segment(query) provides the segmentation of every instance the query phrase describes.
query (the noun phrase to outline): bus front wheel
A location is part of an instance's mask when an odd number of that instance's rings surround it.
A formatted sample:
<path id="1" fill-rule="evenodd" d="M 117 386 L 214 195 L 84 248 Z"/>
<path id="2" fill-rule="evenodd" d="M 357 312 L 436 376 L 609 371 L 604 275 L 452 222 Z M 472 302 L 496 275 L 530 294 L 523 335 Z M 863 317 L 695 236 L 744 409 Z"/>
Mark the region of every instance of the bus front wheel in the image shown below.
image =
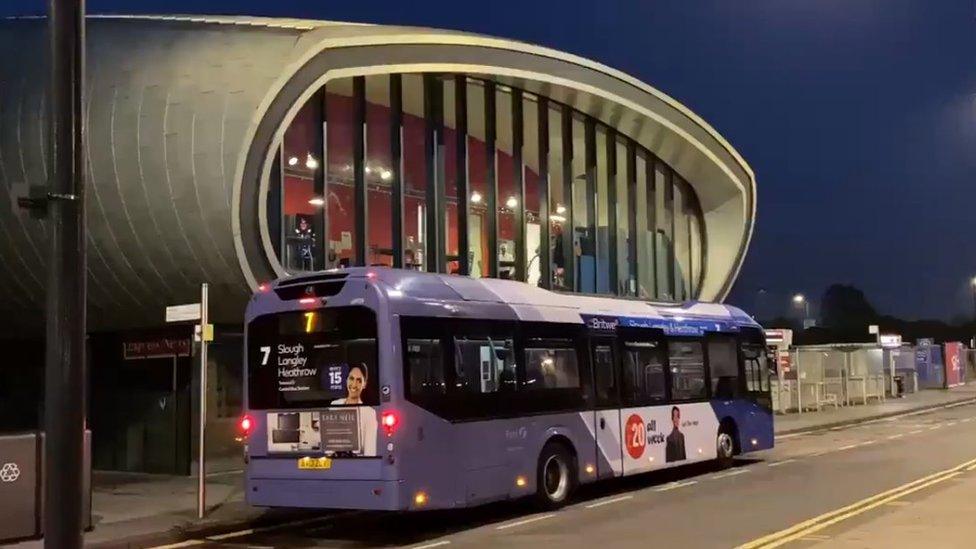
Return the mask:
<path id="1" fill-rule="evenodd" d="M 547 509 L 554 509 L 564 506 L 569 499 L 576 486 L 576 472 L 575 461 L 572 454 L 563 444 L 552 442 L 546 444 L 541 453 L 538 464 L 536 497 L 541 506 Z"/>
<path id="2" fill-rule="evenodd" d="M 735 452 L 735 429 L 729 425 L 723 425 L 720 429 L 716 440 L 717 462 L 720 469 L 727 469 L 733 465 Z"/>

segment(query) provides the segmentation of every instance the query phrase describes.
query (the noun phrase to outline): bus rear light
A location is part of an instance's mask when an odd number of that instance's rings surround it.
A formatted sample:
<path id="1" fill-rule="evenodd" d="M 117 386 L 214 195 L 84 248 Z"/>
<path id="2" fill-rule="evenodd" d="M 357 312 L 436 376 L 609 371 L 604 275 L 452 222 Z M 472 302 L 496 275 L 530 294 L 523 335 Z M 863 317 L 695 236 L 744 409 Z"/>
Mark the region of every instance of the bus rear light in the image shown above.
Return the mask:
<path id="1" fill-rule="evenodd" d="M 425 505 L 428 501 L 428 497 L 426 493 L 422 491 L 416 493 L 414 497 L 414 501 L 415 505 L 419 507 Z"/>
<path id="2" fill-rule="evenodd" d="M 253 427 L 253 422 L 252 418 L 248 415 L 244 415 L 240 420 L 239 425 L 240 432 L 243 438 L 247 438 L 249 435 Z"/>
<path id="3" fill-rule="evenodd" d="M 299 299 L 299 303 L 303 305 L 311 305 L 316 303 L 316 298 L 312 297 L 305 297 L 307 298 L 303 298 Z"/>
<path id="4" fill-rule="evenodd" d="M 391 411 L 387 411 L 382 413 L 381 418 L 381 424 L 385 429 L 388 436 L 392 436 L 394 432 L 398 425 L 399 421 L 398 417 L 396 413 Z"/>
<path id="5" fill-rule="evenodd" d="M 595 470 L 594 466 L 591 464 L 587 464 L 585 468 L 585 472 L 590 475 L 594 474 Z"/>
<path id="6" fill-rule="evenodd" d="M 258 290 L 259 292 L 264 293 L 270 290 L 270 284 L 268 283 L 263 283 L 258 286 Z"/>
<path id="7" fill-rule="evenodd" d="M 517 476 L 515 482 L 516 486 L 521 488 L 526 486 L 527 482 L 526 478 L 523 476 Z"/>

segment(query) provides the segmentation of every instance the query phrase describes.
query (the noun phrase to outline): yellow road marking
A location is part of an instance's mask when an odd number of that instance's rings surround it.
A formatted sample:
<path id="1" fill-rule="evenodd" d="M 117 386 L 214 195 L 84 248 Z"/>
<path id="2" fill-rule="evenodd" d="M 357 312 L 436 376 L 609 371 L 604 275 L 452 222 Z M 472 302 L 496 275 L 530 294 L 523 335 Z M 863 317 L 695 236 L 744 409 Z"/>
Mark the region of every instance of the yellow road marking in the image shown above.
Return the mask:
<path id="1" fill-rule="evenodd" d="M 829 526 L 932 485 L 939 483 L 959 475 L 961 470 L 971 466 L 976 466 L 976 458 L 946 470 L 938 472 L 869 497 L 849 505 L 796 524 L 788 528 L 756 539 L 738 546 L 738 549 L 753 549 L 757 548 L 770 549 L 819 531 Z"/>
<path id="2" fill-rule="evenodd" d="M 976 470 L 976 464 L 973 464 L 966 468 L 966 471 L 971 471 Z"/>

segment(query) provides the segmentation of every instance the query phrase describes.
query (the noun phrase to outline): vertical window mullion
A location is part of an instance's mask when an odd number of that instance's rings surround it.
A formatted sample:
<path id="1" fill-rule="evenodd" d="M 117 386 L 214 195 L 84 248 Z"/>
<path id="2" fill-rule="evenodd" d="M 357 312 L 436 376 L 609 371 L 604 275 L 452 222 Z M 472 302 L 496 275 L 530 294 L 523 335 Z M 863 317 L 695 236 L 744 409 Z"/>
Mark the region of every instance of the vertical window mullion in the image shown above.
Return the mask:
<path id="1" fill-rule="evenodd" d="M 527 267 L 525 243 L 526 237 L 526 208 L 525 203 L 526 199 L 523 154 L 524 129 L 523 124 L 523 95 L 520 89 L 513 88 L 511 92 L 512 144 L 513 176 L 517 195 L 518 205 L 515 214 L 515 280 L 527 281 Z"/>
<path id="2" fill-rule="evenodd" d="M 354 223 L 356 239 L 354 265 L 365 266 L 368 261 L 368 255 L 369 241 L 367 232 L 368 228 L 368 220 L 367 202 L 368 186 L 365 178 L 366 138 L 366 119 L 365 77 L 359 76 L 353 78 L 353 102 L 354 106 L 353 139 L 354 199 L 354 208 L 355 212 Z"/>
<path id="3" fill-rule="evenodd" d="M 674 204 L 675 198 L 673 172 L 670 168 L 670 166 L 666 166 L 665 172 L 666 176 L 665 181 L 664 195 L 665 209 L 669 213 L 670 223 L 670 230 L 667 249 L 667 261 L 669 286 L 672 300 L 677 300 L 676 284 L 675 277 L 676 273 L 675 262 L 677 261 L 675 237 L 675 219 Z"/>
<path id="4" fill-rule="evenodd" d="M 484 93 L 485 101 L 485 138 L 487 172 L 486 176 L 487 198 L 487 208 L 486 223 L 488 231 L 488 247 L 490 255 L 488 265 L 488 277 L 497 278 L 499 273 L 498 222 L 498 188 L 496 150 L 496 133 L 497 129 L 496 116 L 496 87 L 494 81 L 485 81 Z"/>
<path id="5" fill-rule="evenodd" d="M 443 183 L 441 167 L 442 163 L 440 146 L 442 142 L 442 129 L 439 123 L 438 113 L 441 106 L 438 91 L 440 82 L 436 75 L 424 74 L 423 80 L 425 131 L 425 161 L 427 165 L 427 180 L 425 185 L 427 254 L 425 267 L 428 272 L 443 272 L 442 263 L 443 248 L 440 228 L 443 224 L 441 212 L 443 192 Z"/>
<path id="6" fill-rule="evenodd" d="M 390 79 L 391 131 L 391 158 L 392 162 L 391 171 L 392 176 L 391 191 L 392 220 L 391 225 L 392 232 L 393 268 L 403 268 L 403 240 L 404 226 L 403 205 L 404 201 L 402 163 L 403 152 L 402 141 L 403 134 L 402 123 L 403 116 L 402 107 L 402 79 L 400 74 L 391 74 Z"/>
<path id="7" fill-rule="evenodd" d="M 469 217 L 470 186 L 468 168 L 467 133 L 467 75 L 454 75 L 454 96 L 456 151 L 456 184 L 458 227 L 458 262 L 460 275 L 469 276 L 470 270 Z"/>
<path id="8" fill-rule="evenodd" d="M 660 299 L 659 275 L 657 268 L 659 264 L 658 258 L 657 233 L 657 212 L 656 193 L 657 189 L 655 167 L 657 160 L 655 157 L 648 155 L 645 159 L 646 185 L 646 197 L 648 217 L 648 231 L 650 232 L 651 246 L 651 250 L 650 265 L 652 270 L 653 292 L 654 299 Z"/>
<path id="9" fill-rule="evenodd" d="M 618 223 L 616 214 L 617 202 L 617 172 L 619 168 L 617 164 L 616 145 L 617 140 L 616 133 L 612 128 L 607 128 L 606 137 L 607 173 L 605 177 L 607 182 L 607 197 L 608 231 L 608 275 L 608 284 L 613 295 L 621 294 L 618 273 Z"/>
<path id="10" fill-rule="evenodd" d="M 634 281 L 634 285 L 639 284 L 638 238 L 637 221 L 637 178 L 636 147 L 632 140 L 626 139 L 626 153 L 627 163 L 626 170 L 628 201 L 627 223 L 628 229 L 628 261 L 629 275 Z M 628 294 L 634 293 L 628 287 Z"/>
<path id="11" fill-rule="evenodd" d="M 320 107 L 321 134 L 317 144 L 321 160 L 320 165 L 321 178 L 316 176 L 316 188 L 313 193 L 318 192 L 322 193 L 315 195 L 323 198 L 323 204 L 321 214 L 317 217 L 321 224 L 321 240 L 323 245 L 318 249 L 322 250 L 320 265 L 324 268 L 331 268 L 330 229 L 330 220 L 328 215 L 329 205 L 329 175 L 328 138 L 328 86 L 323 86 L 320 92 L 321 96 L 318 100 Z"/>
<path id="12" fill-rule="evenodd" d="M 595 122 L 591 117 L 586 117 L 584 123 L 585 185 L 585 189 L 587 220 L 587 233 L 593 248 L 593 256 L 594 266 L 591 284 L 593 291 L 597 292 L 597 286 L 599 266 L 598 261 L 599 255 L 598 240 L 596 232 L 597 225 L 596 188 L 597 167 L 596 162 L 596 127 Z"/>
<path id="13" fill-rule="evenodd" d="M 549 154 L 549 108 L 547 99 L 540 96 L 537 103 L 538 113 L 538 151 L 539 163 L 538 170 L 539 182 L 540 252 L 540 275 L 543 288 L 550 289 L 552 285 L 552 277 L 551 268 L 552 264 L 550 238 L 550 218 L 549 211 L 550 199 Z"/>
<path id="14" fill-rule="evenodd" d="M 575 219 L 575 199 L 573 185 L 573 167 L 574 151 L 572 111 L 568 105 L 562 105 L 562 145 L 563 157 L 562 161 L 563 187 L 563 196 L 566 203 L 567 216 L 564 225 L 567 229 L 563 231 L 564 247 L 571 259 L 566 266 L 565 285 L 572 291 L 579 290 L 579 283 L 577 279 L 578 261 L 574 245 Z"/>

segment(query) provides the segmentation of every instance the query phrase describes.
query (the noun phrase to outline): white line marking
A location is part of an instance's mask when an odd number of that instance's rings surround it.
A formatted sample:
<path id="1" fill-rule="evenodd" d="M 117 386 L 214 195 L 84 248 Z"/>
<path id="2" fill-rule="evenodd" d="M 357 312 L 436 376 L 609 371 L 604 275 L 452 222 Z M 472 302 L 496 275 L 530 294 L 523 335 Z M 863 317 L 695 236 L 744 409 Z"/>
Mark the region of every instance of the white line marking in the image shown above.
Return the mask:
<path id="1" fill-rule="evenodd" d="M 969 399 L 940 406 L 910 412 L 885 418 L 869 420 L 844 426 L 839 426 L 828 429 L 813 430 L 774 436 L 776 440 L 784 440 L 790 438 L 822 432 L 829 430 L 840 430 L 851 427 L 868 424 L 881 421 L 893 421 L 902 418 L 923 414 L 932 413 L 940 410 L 949 409 L 976 403 L 976 398 Z M 968 418 L 969 422 L 975 418 Z"/>
<path id="2" fill-rule="evenodd" d="M 972 465 L 971 465 L 965 469 L 967 470 L 965 471 L 972 471 L 976 470 L 976 464 Z"/>
<path id="3" fill-rule="evenodd" d="M 817 534 L 810 534 L 798 539 L 804 541 L 825 541 L 830 539 L 830 536 Z"/>
<path id="4" fill-rule="evenodd" d="M 965 422 L 969 422 L 973 420 L 975 418 L 971 417 L 967 417 L 960 420 L 960 421 Z"/>
<path id="5" fill-rule="evenodd" d="M 443 541 L 434 542 L 422 545 L 415 546 L 411 549 L 428 549 L 441 546 L 450 544 L 452 542 L 449 540 L 441 540 Z"/>
<path id="6" fill-rule="evenodd" d="M 956 425 L 957 423 L 956 421 L 952 421 L 945 424 L 948 428 L 949 427 Z"/>
<path id="7" fill-rule="evenodd" d="M 590 509 L 598 507 L 632 499 L 633 496 L 626 495 L 615 498 L 601 501 L 591 504 L 585 506 L 586 509 Z"/>
<path id="8" fill-rule="evenodd" d="M 911 502 L 907 501 L 897 500 L 893 501 L 889 501 L 884 505 L 893 506 L 906 506 L 911 505 Z"/>
<path id="9" fill-rule="evenodd" d="M 849 444 L 851 445 L 847 445 L 837 448 L 837 451 L 842 451 L 852 449 L 860 445 L 858 444 Z"/>
<path id="10" fill-rule="evenodd" d="M 175 549 L 185 547 L 189 547 L 194 546 L 201 545 L 205 542 L 201 540 L 188 540 L 182 542 L 154 547 L 153 549 Z"/>
<path id="11" fill-rule="evenodd" d="M 825 450 L 823 451 L 812 454 L 811 453 L 811 457 L 819 457 L 827 454 L 832 452 L 834 450 Z"/>
<path id="12" fill-rule="evenodd" d="M 890 440 L 894 440 L 900 438 L 901 438 L 905 435 L 903 434 L 896 434 L 886 437 Z"/>
<path id="13" fill-rule="evenodd" d="M 217 472 L 207 473 L 206 476 L 208 478 L 223 476 L 236 475 L 245 473 L 243 469 L 237 470 L 219 471 Z"/>
<path id="14" fill-rule="evenodd" d="M 857 446 L 866 446 L 874 444 L 878 441 L 876 440 L 869 440 L 858 444 Z"/>
<path id="15" fill-rule="evenodd" d="M 698 481 L 687 481 L 685 482 L 674 482 L 664 486 L 658 488 L 654 491 L 660 492 L 667 491 L 687 486 L 693 485 L 698 483 Z"/>
<path id="16" fill-rule="evenodd" d="M 545 514 L 547 515 L 542 515 L 506 524 L 496 527 L 496 530 L 503 530 L 527 524 L 551 518 L 555 516 L 555 514 Z"/>
<path id="17" fill-rule="evenodd" d="M 255 529 L 246 529 L 229 533 L 210 536 L 205 539 L 212 541 L 220 541 L 226 539 L 248 535 L 255 533 Z"/>
<path id="18" fill-rule="evenodd" d="M 929 430 L 935 430 L 939 429 L 944 426 L 942 424 L 939 424 L 929 427 Z"/>
<path id="19" fill-rule="evenodd" d="M 746 469 L 740 469 L 724 473 L 718 474 L 713 476 L 712 479 L 718 479 L 730 477 L 750 472 Z"/>
<path id="20" fill-rule="evenodd" d="M 776 462 L 770 463 L 769 462 L 768 467 L 775 467 L 796 461 L 796 459 L 790 458 L 791 459 L 787 459 Z"/>
<path id="21" fill-rule="evenodd" d="M 916 430 L 911 431 L 907 434 L 918 434 L 922 432 L 921 428 Z"/>

